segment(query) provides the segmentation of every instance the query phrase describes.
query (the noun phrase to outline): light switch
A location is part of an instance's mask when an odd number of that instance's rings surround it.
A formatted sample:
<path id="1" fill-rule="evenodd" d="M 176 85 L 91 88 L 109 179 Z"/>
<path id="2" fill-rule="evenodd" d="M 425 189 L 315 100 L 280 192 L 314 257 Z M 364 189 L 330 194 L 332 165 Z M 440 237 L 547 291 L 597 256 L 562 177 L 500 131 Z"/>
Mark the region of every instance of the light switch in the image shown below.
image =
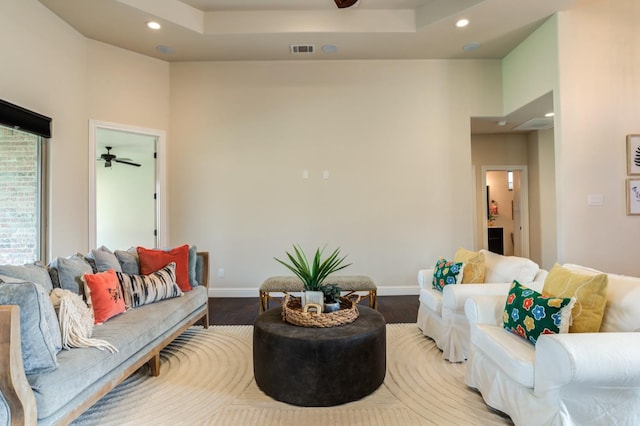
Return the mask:
<path id="1" fill-rule="evenodd" d="M 602 206 L 604 201 L 604 198 L 602 194 L 589 194 L 588 197 L 588 205 L 593 206 Z"/>
<path id="2" fill-rule="evenodd" d="M 329 179 L 329 172 L 328 170 L 324 170 L 323 173 L 323 179 Z"/>
<path id="3" fill-rule="evenodd" d="M 308 179 L 309 177 L 309 171 L 306 169 L 304 169 L 302 173 L 302 178 L 304 179 Z"/>

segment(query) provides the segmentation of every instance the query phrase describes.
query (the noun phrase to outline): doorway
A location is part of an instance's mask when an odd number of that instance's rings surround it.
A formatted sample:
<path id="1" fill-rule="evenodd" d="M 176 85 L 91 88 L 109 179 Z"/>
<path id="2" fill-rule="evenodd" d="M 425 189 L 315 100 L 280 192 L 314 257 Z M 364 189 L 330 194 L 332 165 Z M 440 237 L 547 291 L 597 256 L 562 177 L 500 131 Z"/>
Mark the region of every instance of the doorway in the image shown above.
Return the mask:
<path id="1" fill-rule="evenodd" d="M 486 212 L 483 229 L 483 242 L 485 248 L 500 254 L 524 257 L 529 257 L 529 230 L 527 166 L 482 166 L 482 187 L 486 189 L 486 197 L 483 197 L 483 212 Z"/>
<path id="2" fill-rule="evenodd" d="M 159 130 L 139 128 L 125 125 L 90 120 L 89 170 L 90 181 L 89 248 L 95 248 L 103 245 L 111 249 L 126 249 L 133 246 L 156 247 L 164 246 L 166 237 L 164 183 L 164 164 L 163 159 L 165 132 Z"/>

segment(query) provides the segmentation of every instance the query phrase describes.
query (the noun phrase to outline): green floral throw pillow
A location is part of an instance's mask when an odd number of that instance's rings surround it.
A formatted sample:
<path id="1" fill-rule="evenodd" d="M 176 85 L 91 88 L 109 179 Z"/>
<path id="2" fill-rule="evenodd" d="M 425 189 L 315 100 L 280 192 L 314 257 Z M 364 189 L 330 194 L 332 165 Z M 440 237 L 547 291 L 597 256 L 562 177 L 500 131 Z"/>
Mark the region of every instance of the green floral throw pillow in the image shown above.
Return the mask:
<path id="1" fill-rule="evenodd" d="M 457 284 L 461 282 L 463 275 L 463 263 L 454 263 L 441 258 L 440 258 L 435 265 L 432 283 L 432 287 L 437 290 L 443 291 L 444 285 Z"/>
<path id="2" fill-rule="evenodd" d="M 504 328 L 524 338 L 534 345 L 541 334 L 550 334 L 567 333 L 571 320 L 571 311 L 575 302 L 575 298 L 546 297 L 537 292 L 514 281 L 509 291 L 503 314 L 503 324 Z"/>

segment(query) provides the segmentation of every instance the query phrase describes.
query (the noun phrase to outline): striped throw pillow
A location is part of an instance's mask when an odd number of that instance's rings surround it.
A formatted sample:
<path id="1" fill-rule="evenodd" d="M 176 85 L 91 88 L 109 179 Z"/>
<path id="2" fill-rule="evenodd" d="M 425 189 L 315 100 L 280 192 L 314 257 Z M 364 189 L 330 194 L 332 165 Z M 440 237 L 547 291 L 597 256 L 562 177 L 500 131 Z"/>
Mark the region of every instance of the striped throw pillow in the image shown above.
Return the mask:
<path id="1" fill-rule="evenodd" d="M 129 308 L 135 308 L 143 305 L 157 302 L 161 300 L 182 296 L 183 294 L 176 281 L 176 265 L 174 261 L 159 270 L 146 275 L 136 275 L 120 272 L 116 273 L 124 294 L 125 305 Z"/>

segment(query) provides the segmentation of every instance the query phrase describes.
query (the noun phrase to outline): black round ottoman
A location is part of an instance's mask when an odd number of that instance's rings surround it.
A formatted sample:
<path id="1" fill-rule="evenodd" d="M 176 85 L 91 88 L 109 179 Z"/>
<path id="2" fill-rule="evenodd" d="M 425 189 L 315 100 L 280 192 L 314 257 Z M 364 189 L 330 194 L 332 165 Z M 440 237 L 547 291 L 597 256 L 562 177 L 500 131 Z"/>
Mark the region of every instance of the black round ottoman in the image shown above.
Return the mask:
<path id="1" fill-rule="evenodd" d="M 386 321 L 378 311 L 359 305 L 360 316 L 353 323 L 329 328 L 309 328 L 296 326 L 283 321 L 281 317 L 281 308 L 272 309 L 260 315 L 254 323 L 253 340 L 253 360 L 255 380 L 259 388 L 274 399 L 294 405 L 312 407 L 333 406 L 357 400 L 372 393 L 382 384 L 386 371 Z"/>

